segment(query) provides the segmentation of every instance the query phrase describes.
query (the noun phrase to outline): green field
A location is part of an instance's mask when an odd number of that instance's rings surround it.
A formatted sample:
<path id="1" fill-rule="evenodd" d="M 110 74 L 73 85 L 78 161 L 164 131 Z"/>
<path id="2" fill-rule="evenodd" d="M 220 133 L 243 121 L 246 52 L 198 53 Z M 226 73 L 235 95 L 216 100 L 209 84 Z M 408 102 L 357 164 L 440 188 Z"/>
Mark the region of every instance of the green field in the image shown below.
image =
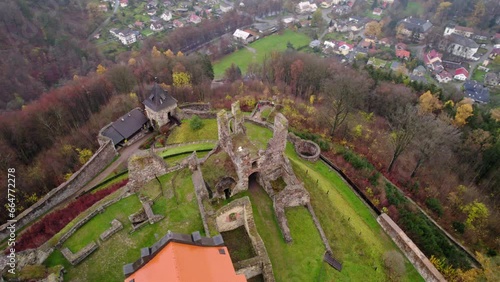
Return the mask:
<path id="1" fill-rule="evenodd" d="M 407 6 L 404 12 L 408 16 L 422 16 L 424 12 L 424 8 L 423 8 L 422 4 L 421 4 L 417 2 L 410 2 L 412 1 L 408 2 Z"/>
<path id="2" fill-rule="evenodd" d="M 233 63 L 238 66 L 239 66 L 243 74 L 246 73 L 249 64 L 253 62 L 261 63 L 266 55 L 268 55 L 273 51 L 284 51 L 286 48 L 289 41 L 296 49 L 309 44 L 311 39 L 307 35 L 287 30 L 282 35 L 274 34 L 256 41 L 247 46 L 256 50 L 255 54 L 247 49 L 244 48 L 229 55 L 214 63 L 214 72 L 216 78 L 222 78 L 226 69 Z"/>
<path id="3" fill-rule="evenodd" d="M 169 136 L 167 140 L 167 144 L 171 144 L 188 142 L 204 140 L 218 140 L 218 132 L 217 123 L 216 119 L 202 119 L 203 125 L 202 129 L 196 130 L 192 130 L 190 126 L 190 120 L 182 120 L 182 124 L 179 126 L 174 128 L 172 132 Z"/>

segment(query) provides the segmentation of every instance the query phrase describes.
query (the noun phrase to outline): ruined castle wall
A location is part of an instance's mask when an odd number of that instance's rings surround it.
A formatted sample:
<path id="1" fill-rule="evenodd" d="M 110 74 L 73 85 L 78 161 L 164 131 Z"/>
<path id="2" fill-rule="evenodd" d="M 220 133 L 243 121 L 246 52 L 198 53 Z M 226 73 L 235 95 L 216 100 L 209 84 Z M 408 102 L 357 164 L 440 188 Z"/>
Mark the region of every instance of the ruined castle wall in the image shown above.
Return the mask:
<path id="1" fill-rule="evenodd" d="M 109 140 L 97 150 L 88 162 L 84 165 L 67 180 L 56 188 L 52 190 L 36 203 L 19 214 L 15 219 L 17 220 L 16 227 L 19 230 L 37 218 L 48 212 L 60 203 L 73 196 L 109 164 L 113 160 L 117 153 L 111 140 Z M 7 229 L 8 223 L 0 226 L 0 240 L 5 239 L 9 233 Z"/>
<path id="2" fill-rule="evenodd" d="M 425 281 L 446 281 L 442 275 L 406 234 L 400 228 L 387 214 L 383 213 L 377 218 L 378 222 L 386 232 L 403 252 L 411 263 L 413 264 Z"/>
<path id="3" fill-rule="evenodd" d="M 162 158 L 151 151 L 143 151 L 136 154 L 129 158 L 128 164 L 129 174 L 129 181 L 127 184 L 128 189 L 132 192 L 136 192 L 144 185 L 151 180 L 162 175 L 166 174 L 168 170 L 165 162 Z"/>

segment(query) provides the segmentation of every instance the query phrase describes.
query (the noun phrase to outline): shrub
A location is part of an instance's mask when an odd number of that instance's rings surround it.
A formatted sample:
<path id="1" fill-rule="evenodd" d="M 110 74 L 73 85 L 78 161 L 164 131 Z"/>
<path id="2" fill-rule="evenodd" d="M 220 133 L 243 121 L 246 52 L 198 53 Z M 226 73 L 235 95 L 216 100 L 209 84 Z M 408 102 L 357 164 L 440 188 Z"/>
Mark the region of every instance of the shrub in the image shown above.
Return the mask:
<path id="1" fill-rule="evenodd" d="M 370 183 L 372 186 L 376 186 L 378 184 L 378 180 L 379 180 L 381 174 L 379 173 L 381 172 L 375 171 L 376 172 L 372 173 L 368 179 Z"/>
<path id="2" fill-rule="evenodd" d="M 463 234 L 465 231 L 465 224 L 461 222 L 455 221 L 453 221 L 452 226 L 454 229 L 456 231 L 461 234 Z"/>
<path id="3" fill-rule="evenodd" d="M 399 192 L 397 188 L 394 187 L 391 183 L 387 182 L 386 183 L 385 189 L 386 193 L 386 197 L 390 205 L 393 205 L 397 207 L 407 202 L 407 199 Z"/>
<path id="4" fill-rule="evenodd" d="M 190 128 L 194 131 L 200 130 L 204 125 L 202 120 L 196 115 L 190 120 Z"/>
<path id="5" fill-rule="evenodd" d="M 74 201 L 64 208 L 53 212 L 49 214 L 34 224 L 24 233 L 20 237 L 16 245 L 16 251 L 22 251 L 28 249 L 36 248 L 40 246 L 56 234 L 81 213 L 103 198 L 119 189 L 127 184 L 128 179 L 123 180 L 123 181 L 116 183 L 105 189 L 95 192 L 97 193 L 85 194 Z"/>
<path id="6" fill-rule="evenodd" d="M 428 208 L 434 212 L 440 217 L 441 217 L 443 213 L 443 209 L 441 204 L 439 200 L 435 198 L 428 198 L 425 203 Z"/>
<path id="7" fill-rule="evenodd" d="M 318 135 L 313 133 L 305 132 L 294 131 L 292 130 L 293 133 L 297 136 L 301 138 L 306 140 L 310 140 L 318 144 L 318 145 L 322 151 L 326 151 L 330 150 L 330 143 L 326 140 L 322 138 L 322 137 Z"/>
<path id="8" fill-rule="evenodd" d="M 373 170 L 374 168 L 372 164 L 366 159 L 365 158 L 358 155 L 350 149 L 342 148 L 340 151 L 340 153 L 346 161 L 350 163 L 355 169 L 362 169 Z M 376 184 L 371 184 L 374 185 Z"/>

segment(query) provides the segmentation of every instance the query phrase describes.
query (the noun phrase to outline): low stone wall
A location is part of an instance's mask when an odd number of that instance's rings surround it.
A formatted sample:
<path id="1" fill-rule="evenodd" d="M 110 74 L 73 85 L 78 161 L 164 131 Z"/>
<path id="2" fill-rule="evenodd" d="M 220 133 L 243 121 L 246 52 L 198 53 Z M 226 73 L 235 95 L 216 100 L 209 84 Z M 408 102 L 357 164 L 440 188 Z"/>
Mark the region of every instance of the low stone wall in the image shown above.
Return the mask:
<path id="1" fill-rule="evenodd" d="M 62 249 L 61 252 L 66 259 L 73 265 L 76 265 L 82 261 L 93 252 L 98 249 L 98 245 L 94 242 L 92 242 L 86 246 L 75 254 L 73 253 L 67 248 Z"/>
<path id="2" fill-rule="evenodd" d="M 199 164 L 197 164 L 195 168 L 192 172 L 192 180 L 194 187 L 198 205 L 204 228 L 205 234 L 209 235 L 210 233 L 207 222 L 207 216 L 206 211 L 203 204 L 203 200 L 204 198 L 208 199 L 208 192 L 206 188 L 205 182 Z M 196 158 L 195 154 L 193 154 L 192 157 Z"/>
<path id="3" fill-rule="evenodd" d="M 296 153 L 302 158 L 309 161 L 314 162 L 318 160 L 320 156 L 321 152 L 319 145 L 312 141 L 302 139 L 291 132 L 290 132 L 288 136 L 288 139 L 294 146 Z"/>
<path id="4" fill-rule="evenodd" d="M 197 116 L 203 119 L 211 119 L 216 118 L 216 112 L 207 111 L 203 111 L 188 109 L 183 109 L 179 111 L 178 110 L 176 114 L 181 120 L 184 119 L 189 119 L 196 115 Z"/>
<path id="5" fill-rule="evenodd" d="M 52 190 L 36 203 L 19 214 L 14 220 L 17 220 L 16 227 L 19 230 L 34 220 L 43 215 L 59 204 L 77 193 L 86 183 L 90 181 L 112 161 L 117 154 L 112 142 L 109 140 L 99 148 L 88 162 L 76 172 L 64 183 Z M 0 226 L 0 240 L 5 239 L 9 233 L 7 229 L 8 223 Z"/>
<path id="6" fill-rule="evenodd" d="M 167 145 L 163 147 L 155 148 L 152 149 L 155 153 L 164 151 L 170 149 L 178 147 L 181 147 L 194 144 L 200 144 L 211 143 L 215 144 L 219 141 L 217 140 L 207 140 L 196 141 L 180 143 L 173 144 Z M 145 152 L 150 150 L 143 150 L 140 152 Z"/>
<path id="7" fill-rule="evenodd" d="M 191 103 L 185 103 L 181 105 L 178 106 L 179 109 L 186 110 L 208 111 L 209 111 L 212 109 L 210 103 L 200 102 L 193 102 Z"/>
<path id="8" fill-rule="evenodd" d="M 446 281 L 442 275 L 406 234 L 402 230 L 387 214 L 383 213 L 377 217 L 377 221 L 385 231 L 402 251 L 424 279 L 426 281 Z"/>
<path id="9" fill-rule="evenodd" d="M 105 241 L 111 237 L 113 235 L 124 228 L 121 222 L 116 219 L 113 219 L 111 222 L 111 227 L 105 231 L 100 235 L 100 239 L 103 241 Z"/>

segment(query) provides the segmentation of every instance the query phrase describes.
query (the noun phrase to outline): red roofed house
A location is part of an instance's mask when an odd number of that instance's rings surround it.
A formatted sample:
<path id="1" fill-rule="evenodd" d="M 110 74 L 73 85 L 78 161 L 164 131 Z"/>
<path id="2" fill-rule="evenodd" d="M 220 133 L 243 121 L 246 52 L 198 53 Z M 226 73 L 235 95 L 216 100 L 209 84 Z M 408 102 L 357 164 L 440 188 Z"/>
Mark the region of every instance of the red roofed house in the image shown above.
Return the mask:
<path id="1" fill-rule="evenodd" d="M 410 52 L 406 50 L 396 50 L 396 57 L 403 59 L 404 59 L 408 60 L 410 57 Z"/>
<path id="2" fill-rule="evenodd" d="M 156 282 L 193 281 L 216 282 L 222 281 L 241 282 L 247 281 L 244 274 L 236 275 L 227 247 L 223 246 L 223 241 L 222 236 L 218 235 L 212 238 L 201 237 L 199 232 L 195 232 L 191 235 L 172 233 L 170 232 L 150 248 L 145 248 L 141 249 L 141 258 L 134 263 L 126 264 L 123 269 L 126 278 L 123 282 Z"/>
<path id="3" fill-rule="evenodd" d="M 177 20 L 174 20 L 173 23 L 174 27 L 179 28 L 179 27 L 183 27 L 184 25 L 181 21 Z"/>
<path id="4" fill-rule="evenodd" d="M 128 5 L 128 0 L 120 0 L 120 6 L 123 7 L 127 7 Z"/>
<path id="5" fill-rule="evenodd" d="M 461 80 L 461 81 L 465 81 L 469 76 L 469 74 L 467 70 L 463 67 L 456 69 L 455 72 L 454 79 Z"/>
<path id="6" fill-rule="evenodd" d="M 439 83 L 447 83 L 453 79 L 451 74 L 450 73 L 446 71 L 443 71 L 436 75 L 436 79 L 437 79 Z"/>
<path id="7" fill-rule="evenodd" d="M 197 24 L 201 22 L 201 18 L 195 14 L 194 13 L 190 15 L 189 20 L 191 22 Z"/>
<path id="8" fill-rule="evenodd" d="M 372 13 L 374 14 L 372 15 L 376 15 L 380 16 L 382 13 L 382 9 L 378 8 L 375 8 Z"/>

